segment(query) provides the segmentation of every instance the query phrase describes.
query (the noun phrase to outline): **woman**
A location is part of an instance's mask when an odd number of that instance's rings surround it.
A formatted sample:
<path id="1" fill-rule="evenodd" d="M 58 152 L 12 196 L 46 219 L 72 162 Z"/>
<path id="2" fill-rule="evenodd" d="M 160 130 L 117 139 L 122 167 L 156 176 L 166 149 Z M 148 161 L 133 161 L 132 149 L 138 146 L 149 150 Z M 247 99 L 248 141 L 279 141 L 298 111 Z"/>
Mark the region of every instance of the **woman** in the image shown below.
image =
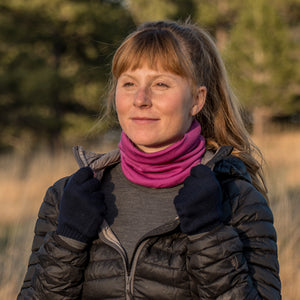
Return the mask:
<path id="1" fill-rule="evenodd" d="M 39 213 L 28 271 L 18 299 L 281 299 L 275 231 L 273 225 L 273 217 L 266 200 L 266 192 L 261 175 L 261 166 L 254 157 L 256 151 L 244 127 L 228 83 L 224 66 L 212 40 L 204 31 L 193 25 L 170 22 L 145 23 L 125 39 L 115 54 L 112 65 L 112 82 L 110 108 L 115 107 L 122 132 L 119 149 L 103 155 L 88 152 L 79 147 L 74 147 L 74 154 L 81 168 L 70 177 L 61 179 L 48 190 Z"/>

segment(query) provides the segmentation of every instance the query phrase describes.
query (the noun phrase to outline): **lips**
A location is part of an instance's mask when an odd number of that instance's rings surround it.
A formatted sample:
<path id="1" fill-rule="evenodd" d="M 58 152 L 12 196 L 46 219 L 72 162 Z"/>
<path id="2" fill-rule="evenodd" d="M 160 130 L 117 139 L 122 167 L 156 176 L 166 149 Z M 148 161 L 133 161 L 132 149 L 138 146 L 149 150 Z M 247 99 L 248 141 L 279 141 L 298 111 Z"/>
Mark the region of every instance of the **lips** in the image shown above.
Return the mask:
<path id="1" fill-rule="evenodd" d="M 136 123 L 141 124 L 146 124 L 156 122 L 160 120 L 158 118 L 146 117 L 132 117 L 131 120 Z"/>

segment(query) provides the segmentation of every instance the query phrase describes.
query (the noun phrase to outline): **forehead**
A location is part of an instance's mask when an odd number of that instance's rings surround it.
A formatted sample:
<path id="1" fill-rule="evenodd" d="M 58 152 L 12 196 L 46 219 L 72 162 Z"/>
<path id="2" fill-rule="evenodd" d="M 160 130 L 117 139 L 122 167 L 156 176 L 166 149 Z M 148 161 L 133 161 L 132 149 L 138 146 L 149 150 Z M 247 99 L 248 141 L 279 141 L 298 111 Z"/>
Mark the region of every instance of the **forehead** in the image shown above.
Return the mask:
<path id="1" fill-rule="evenodd" d="M 124 78 L 129 77 L 136 78 L 134 77 L 141 78 L 146 78 L 153 79 L 157 78 L 164 77 L 175 80 L 183 79 L 185 80 L 187 79 L 183 77 L 170 71 L 162 69 L 159 65 L 156 69 L 146 64 L 144 64 L 139 67 L 134 69 L 131 68 L 125 71 L 121 74 L 119 78 Z"/>
<path id="2" fill-rule="evenodd" d="M 163 55 L 159 53 L 154 56 L 145 53 L 141 55 L 136 54 L 137 58 L 135 59 L 128 59 L 124 63 L 122 68 L 120 68 L 118 76 L 126 72 L 131 72 L 139 69 L 143 69 L 145 71 L 156 73 L 170 73 L 182 76 L 187 78 L 187 73 L 176 60 L 172 59 L 168 59 Z"/>
<path id="3" fill-rule="evenodd" d="M 138 63 L 136 63 L 128 64 L 127 69 L 122 73 L 142 72 L 146 72 L 150 74 L 171 74 L 182 75 L 180 74 L 176 74 L 173 70 L 169 65 L 163 63 L 162 61 L 158 60 L 154 63 L 153 62 L 146 59 L 142 60 Z"/>
<path id="4" fill-rule="evenodd" d="M 154 70 L 162 70 L 186 77 L 190 77 L 189 75 L 190 71 L 187 62 L 188 58 L 184 54 L 181 48 L 182 48 L 180 44 L 172 33 L 165 31 L 148 31 L 135 35 L 122 44 L 114 56 L 112 69 L 113 75 L 117 78 L 123 73 L 128 70 L 135 70 L 145 65 Z"/>

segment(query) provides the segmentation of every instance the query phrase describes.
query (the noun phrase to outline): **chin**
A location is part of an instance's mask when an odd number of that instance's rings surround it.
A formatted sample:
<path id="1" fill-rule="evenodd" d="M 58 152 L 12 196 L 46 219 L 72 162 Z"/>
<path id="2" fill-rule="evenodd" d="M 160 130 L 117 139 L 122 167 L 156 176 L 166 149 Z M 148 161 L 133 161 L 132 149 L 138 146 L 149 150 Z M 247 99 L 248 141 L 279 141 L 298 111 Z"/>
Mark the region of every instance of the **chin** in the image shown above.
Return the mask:
<path id="1" fill-rule="evenodd" d="M 137 145 L 141 145 L 147 147 L 155 146 L 157 143 L 158 142 L 153 139 L 149 138 L 149 134 L 145 133 L 141 135 L 143 136 L 133 136 L 133 138 L 131 138 L 129 137 L 134 144 Z"/>

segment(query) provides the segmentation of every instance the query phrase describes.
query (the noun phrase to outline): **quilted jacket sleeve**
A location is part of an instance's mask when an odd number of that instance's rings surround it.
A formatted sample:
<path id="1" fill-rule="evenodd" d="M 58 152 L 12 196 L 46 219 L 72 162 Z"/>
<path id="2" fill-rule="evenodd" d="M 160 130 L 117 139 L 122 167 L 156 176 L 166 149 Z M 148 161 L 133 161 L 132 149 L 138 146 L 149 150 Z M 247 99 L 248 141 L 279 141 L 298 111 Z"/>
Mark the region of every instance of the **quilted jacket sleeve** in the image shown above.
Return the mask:
<path id="1" fill-rule="evenodd" d="M 230 215 L 224 223 L 213 231 L 204 233 L 190 237 L 188 261 L 188 268 L 194 283 L 192 289 L 203 299 L 265 299 L 272 300 L 281 299 L 278 258 L 277 257 L 276 234 L 273 224 L 273 216 L 263 196 L 249 183 L 243 180 L 228 181 L 223 186 L 225 199 L 230 202 Z"/>
<path id="2" fill-rule="evenodd" d="M 87 258 L 86 252 L 77 250 L 71 247 L 56 235 L 55 231 L 57 226 L 58 208 L 59 203 L 67 178 L 63 178 L 48 189 L 43 202 L 41 206 L 35 228 L 35 233 L 32 248 L 32 252 L 29 261 L 28 268 L 21 291 L 18 296 L 18 300 L 23 299 L 76 299 L 80 298 L 81 287 L 84 269 Z"/>

